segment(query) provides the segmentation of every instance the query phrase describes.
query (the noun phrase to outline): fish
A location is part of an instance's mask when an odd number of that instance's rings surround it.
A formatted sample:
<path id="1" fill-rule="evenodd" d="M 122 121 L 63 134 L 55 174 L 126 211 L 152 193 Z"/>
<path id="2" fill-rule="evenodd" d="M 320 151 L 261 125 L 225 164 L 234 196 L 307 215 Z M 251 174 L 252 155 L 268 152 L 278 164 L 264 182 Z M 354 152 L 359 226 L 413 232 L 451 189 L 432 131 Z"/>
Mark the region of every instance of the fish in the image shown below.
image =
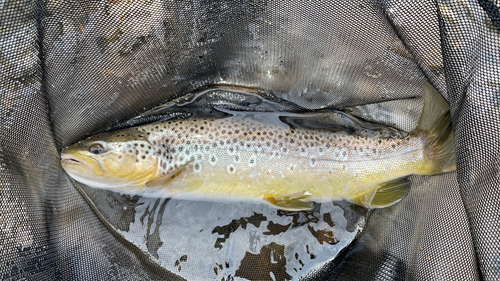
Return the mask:
<path id="1" fill-rule="evenodd" d="M 394 204 L 406 196 L 411 185 L 409 175 L 431 175 L 456 170 L 453 131 L 448 104 L 430 84 L 426 83 L 424 87 L 424 104 L 418 124 L 412 132 L 400 138 L 376 138 L 336 132 L 313 130 L 283 126 L 238 115 L 225 118 L 193 118 L 168 120 L 92 136 L 63 149 L 61 153 L 61 165 L 68 175 L 75 180 L 91 187 L 140 194 L 160 194 L 167 197 L 201 200 L 261 200 L 285 211 L 311 210 L 314 204 L 334 200 L 344 200 L 369 208 L 383 208 Z"/>

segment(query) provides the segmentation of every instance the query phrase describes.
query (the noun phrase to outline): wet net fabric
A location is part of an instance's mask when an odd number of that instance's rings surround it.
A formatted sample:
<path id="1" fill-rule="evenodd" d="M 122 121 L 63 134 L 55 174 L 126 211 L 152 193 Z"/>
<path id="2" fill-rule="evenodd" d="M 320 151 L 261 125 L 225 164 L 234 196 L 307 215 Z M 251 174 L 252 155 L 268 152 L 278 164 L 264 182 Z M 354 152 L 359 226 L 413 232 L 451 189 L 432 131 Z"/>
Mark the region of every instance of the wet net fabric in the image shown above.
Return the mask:
<path id="1" fill-rule="evenodd" d="M 0 1 L 0 277 L 6 280 L 349 280 L 496 280 L 500 278 L 499 204 L 498 171 L 499 165 L 500 15 L 498 2 L 491 1 L 241 1 L 49 1 Z M 432 176 L 413 176 L 411 191 L 404 200 L 388 208 L 370 211 L 343 203 L 323 204 L 311 213 L 280 213 L 259 205 L 240 205 L 186 202 L 164 199 L 152 200 L 123 196 L 76 185 L 61 169 L 59 155 L 62 148 L 107 127 L 129 119 L 160 104 L 215 85 L 231 85 L 257 89 L 273 96 L 273 102 L 255 111 L 302 110 L 346 109 L 353 115 L 408 132 L 415 127 L 422 108 L 423 85 L 427 80 L 449 101 L 454 128 L 458 171 Z M 239 106 L 250 111 L 258 101 L 218 92 L 200 101 L 208 106 Z M 293 237 L 309 237 L 307 241 Z"/>

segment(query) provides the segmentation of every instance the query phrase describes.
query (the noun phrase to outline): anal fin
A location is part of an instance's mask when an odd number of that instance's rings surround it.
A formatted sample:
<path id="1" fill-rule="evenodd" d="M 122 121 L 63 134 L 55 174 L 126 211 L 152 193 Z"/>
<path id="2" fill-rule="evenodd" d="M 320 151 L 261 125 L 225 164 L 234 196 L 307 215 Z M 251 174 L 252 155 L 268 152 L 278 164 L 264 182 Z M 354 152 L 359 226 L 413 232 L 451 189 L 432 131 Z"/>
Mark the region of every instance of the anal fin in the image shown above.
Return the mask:
<path id="1" fill-rule="evenodd" d="M 405 197 L 409 191 L 411 182 L 409 181 L 407 177 L 403 177 L 380 184 L 371 189 L 360 194 L 354 197 L 347 200 L 351 202 L 368 208 L 381 208 L 386 207 L 392 205 L 396 203 Z"/>
<path id="2" fill-rule="evenodd" d="M 314 202 L 310 198 L 311 194 L 306 191 L 288 195 L 270 195 L 268 194 L 263 197 L 263 200 L 275 207 L 285 211 L 307 211 L 312 210 L 314 206 Z"/>

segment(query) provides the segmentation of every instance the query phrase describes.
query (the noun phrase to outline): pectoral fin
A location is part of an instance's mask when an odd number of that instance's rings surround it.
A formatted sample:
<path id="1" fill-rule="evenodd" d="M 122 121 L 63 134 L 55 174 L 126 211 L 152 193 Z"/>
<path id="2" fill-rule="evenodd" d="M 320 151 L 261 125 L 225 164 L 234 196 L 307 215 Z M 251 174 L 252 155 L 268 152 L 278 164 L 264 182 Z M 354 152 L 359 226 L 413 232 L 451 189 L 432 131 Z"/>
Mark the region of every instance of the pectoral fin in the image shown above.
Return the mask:
<path id="1" fill-rule="evenodd" d="M 288 195 L 265 195 L 263 198 L 266 202 L 275 207 L 285 211 L 305 211 L 312 210 L 314 206 L 314 202 L 310 198 L 310 193 L 306 191 L 302 192 Z"/>
<path id="2" fill-rule="evenodd" d="M 406 196 L 409 191 L 410 186 L 410 182 L 407 177 L 406 177 L 386 182 L 375 187 L 371 189 L 348 200 L 349 201 L 359 205 L 364 206 L 368 208 L 380 208 L 389 206 L 394 204 L 402 199 Z"/>
<path id="3" fill-rule="evenodd" d="M 145 186 L 149 188 L 162 188 L 166 186 L 182 172 L 187 166 L 190 162 L 184 164 L 165 175 L 155 180 L 148 182 Z"/>

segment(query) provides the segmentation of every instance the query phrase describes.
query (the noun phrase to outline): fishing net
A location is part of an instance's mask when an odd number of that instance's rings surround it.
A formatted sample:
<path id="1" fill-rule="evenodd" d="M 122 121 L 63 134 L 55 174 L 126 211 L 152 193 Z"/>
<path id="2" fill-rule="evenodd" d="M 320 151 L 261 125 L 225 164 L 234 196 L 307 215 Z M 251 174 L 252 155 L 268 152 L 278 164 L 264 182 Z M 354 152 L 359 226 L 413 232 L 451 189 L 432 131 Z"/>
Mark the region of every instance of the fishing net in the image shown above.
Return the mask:
<path id="1" fill-rule="evenodd" d="M 4 280 L 444 280 L 496 280 L 500 279 L 499 201 L 500 57 L 500 15 L 498 2 L 485 0 L 429 1 L 231 1 L 90 0 L 0 1 L 0 277 Z M 336 110 L 407 133 L 415 127 L 422 109 L 424 82 L 432 84 L 450 104 L 457 157 L 457 171 L 431 176 L 411 176 L 411 190 L 405 199 L 389 208 L 369 210 L 344 202 L 316 204 L 313 211 L 285 212 L 260 203 L 207 202 L 144 197 L 93 189 L 74 182 L 61 170 L 59 154 L 62 148 L 99 131 L 218 107 L 255 112 L 314 112 Z M 168 102 L 187 105 L 178 110 L 142 113 Z M 324 117 L 312 123 L 323 128 L 331 122 Z"/>

